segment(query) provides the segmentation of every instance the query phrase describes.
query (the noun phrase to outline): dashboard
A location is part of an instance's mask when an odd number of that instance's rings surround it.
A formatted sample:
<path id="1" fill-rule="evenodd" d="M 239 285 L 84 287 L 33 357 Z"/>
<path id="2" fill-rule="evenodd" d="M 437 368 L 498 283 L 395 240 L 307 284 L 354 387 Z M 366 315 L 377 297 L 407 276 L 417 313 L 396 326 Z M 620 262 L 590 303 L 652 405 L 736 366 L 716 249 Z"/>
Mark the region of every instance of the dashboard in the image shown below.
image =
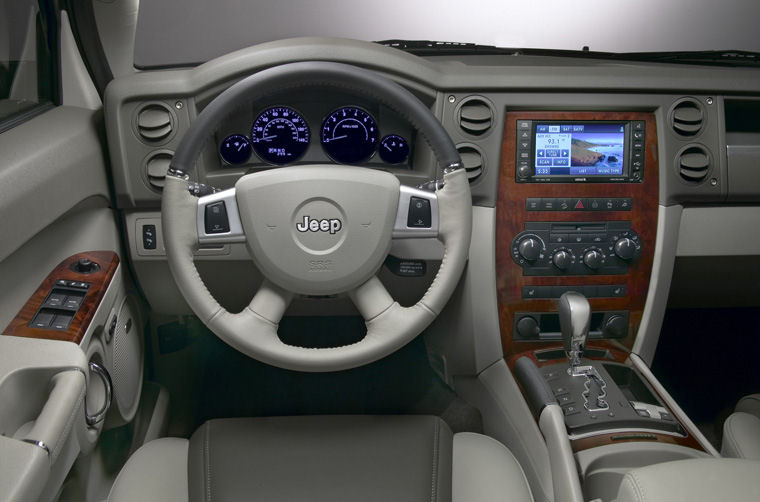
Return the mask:
<path id="1" fill-rule="evenodd" d="M 616 348 L 652 355 L 667 302 L 679 235 L 700 235 L 699 224 L 691 229 L 680 228 L 691 208 L 748 204 L 760 199 L 760 181 L 752 169 L 760 146 L 760 131 L 750 117 L 760 98 L 760 85 L 754 71 L 656 63 L 599 61 L 533 56 L 416 56 L 374 44 L 323 39 L 298 39 L 265 44 L 191 68 L 143 72 L 118 79 L 107 88 L 105 108 L 117 203 L 124 212 L 134 270 L 154 311 L 171 314 L 190 313 L 172 284 L 162 247 L 160 217 L 161 179 L 184 132 L 212 98 L 245 76 L 270 66 L 305 59 L 337 61 L 368 68 L 390 78 L 416 95 L 440 119 L 460 153 L 468 175 L 473 199 L 475 227 L 466 282 L 472 289 L 470 300 L 456 304 L 457 319 L 470 319 L 468 331 L 498 334 L 497 349 L 487 337 L 474 339 L 479 356 L 453 371 L 477 372 L 493 361 L 487 354 L 517 354 L 558 340 L 557 298 L 563 291 L 578 290 L 589 298 L 593 312 L 591 336 Z M 343 163 L 393 172 L 405 186 L 417 186 L 439 176 L 432 154 L 401 115 L 358 92 L 330 89 L 294 88 L 259 97 L 229 116 L 206 144 L 193 174 L 196 180 L 225 190 L 246 173 L 288 165 L 315 163 Z M 199 248 L 198 267 L 216 296 L 242 307 L 259 279 L 242 243 Z M 442 257 L 437 243 L 395 243 L 380 276 L 390 291 L 412 304 L 432 280 Z M 342 315 L 350 312 L 340 298 L 315 300 L 304 298 L 296 302 L 307 313 Z"/>

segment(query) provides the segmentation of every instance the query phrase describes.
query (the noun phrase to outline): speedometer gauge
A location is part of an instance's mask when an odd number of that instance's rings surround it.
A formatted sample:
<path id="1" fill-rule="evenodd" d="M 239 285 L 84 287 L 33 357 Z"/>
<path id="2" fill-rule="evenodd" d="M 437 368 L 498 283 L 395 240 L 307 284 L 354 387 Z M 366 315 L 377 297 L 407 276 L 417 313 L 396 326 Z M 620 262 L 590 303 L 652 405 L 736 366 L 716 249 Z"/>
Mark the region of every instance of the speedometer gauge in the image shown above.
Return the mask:
<path id="1" fill-rule="evenodd" d="M 303 155 L 309 145 L 310 135 L 308 125 L 302 116 L 291 108 L 282 106 L 267 108 L 257 117 L 252 127 L 251 138 L 254 150 L 259 157 L 268 162 L 275 164 L 285 164 L 295 161 Z"/>
<path id="2" fill-rule="evenodd" d="M 321 143 L 327 154 L 335 161 L 346 164 L 351 164 L 366 161 L 374 154 L 379 137 L 377 125 L 374 119 L 368 112 L 356 107 L 342 107 L 328 115 L 323 122 L 321 133 Z"/>

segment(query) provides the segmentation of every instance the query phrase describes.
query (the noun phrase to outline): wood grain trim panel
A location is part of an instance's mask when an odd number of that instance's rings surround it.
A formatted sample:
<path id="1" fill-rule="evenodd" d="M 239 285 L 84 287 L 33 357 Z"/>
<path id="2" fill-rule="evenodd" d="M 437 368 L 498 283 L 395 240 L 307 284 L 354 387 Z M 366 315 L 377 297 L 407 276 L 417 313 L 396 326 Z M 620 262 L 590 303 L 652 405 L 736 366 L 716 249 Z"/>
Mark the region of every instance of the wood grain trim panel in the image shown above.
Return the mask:
<path id="1" fill-rule="evenodd" d="M 515 312 L 557 312 L 557 299 L 522 299 L 522 287 L 534 285 L 567 285 L 626 284 L 628 296 L 624 298 L 589 299 L 593 311 L 616 310 L 628 310 L 630 314 L 627 338 L 610 343 L 622 350 L 630 351 L 641 321 L 653 263 L 658 213 L 658 162 L 656 121 L 653 113 L 635 112 L 568 112 L 511 111 L 507 113 L 501 155 L 496 221 L 496 267 L 500 328 L 505 358 L 524 351 L 548 347 L 546 342 L 517 342 L 511 339 Z M 563 120 L 584 121 L 597 120 L 620 121 L 640 120 L 646 122 L 644 181 L 640 183 L 515 183 L 516 126 L 518 118 L 532 120 Z M 643 248 L 640 258 L 630 266 L 626 275 L 567 276 L 537 277 L 523 276 L 521 267 L 514 263 L 510 254 L 510 246 L 515 235 L 524 230 L 524 222 L 599 221 L 611 221 L 630 220 L 633 228 L 640 236 Z M 530 197 L 633 197 L 633 210 L 626 212 L 600 211 L 589 212 L 526 211 L 526 200 Z"/>
<path id="2" fill-rule="evenodd" d="M 73 255 L 61 262 L 46 278 L 3 332 L 3 335 L 67 341 L 79 344 L 83 337 L 99 305 L 102 300 L 119 264 L 119 258 L 117 254 L 111 251 L 92 251 Z M 91 283 L 80 307 L 66 331 L 33 328 L 28 325 L 55 285 L 56 281 L 61 279 Z M 79 258 L 87 258 L 100 265 L 100 269 L 90 274 L 81 274 L 71 269 L 72 265 L 78 262 Z"/>

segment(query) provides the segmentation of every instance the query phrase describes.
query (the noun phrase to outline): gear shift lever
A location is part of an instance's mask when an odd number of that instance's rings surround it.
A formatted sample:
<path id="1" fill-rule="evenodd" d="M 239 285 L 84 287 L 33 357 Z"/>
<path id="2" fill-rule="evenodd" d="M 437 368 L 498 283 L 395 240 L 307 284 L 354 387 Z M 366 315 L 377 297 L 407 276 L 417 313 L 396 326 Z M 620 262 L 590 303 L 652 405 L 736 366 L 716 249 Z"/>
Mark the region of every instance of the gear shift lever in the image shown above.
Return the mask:
<path id="1" fill-rule="evenodd" d="M 585 374 L 580 366 L 589 330 L 591 312 L 589 303 L 585 296 L 576 292 L 571 291 L 563 294 L 559 300 L 559 312 L 560 324 L 564 346 L 569 365 L 569 374 L 574 375 Z"/>

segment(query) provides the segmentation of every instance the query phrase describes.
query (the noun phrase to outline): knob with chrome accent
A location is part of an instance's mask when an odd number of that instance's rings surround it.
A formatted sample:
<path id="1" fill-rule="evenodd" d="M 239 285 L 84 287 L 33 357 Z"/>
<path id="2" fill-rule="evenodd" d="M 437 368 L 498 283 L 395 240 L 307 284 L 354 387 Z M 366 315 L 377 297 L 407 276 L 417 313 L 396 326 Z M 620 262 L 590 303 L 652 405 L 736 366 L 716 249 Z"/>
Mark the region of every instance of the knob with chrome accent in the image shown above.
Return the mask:
<path id="1" fill-rule="evenodd" d="M 529 261 L 534 261 L 540 256 L 542 247 L 540 242 L 536 239 L 532 237 L 528 237 L 521 240 L 518 245 L 518 249 L 520 256 Z"/>
<path id="2" fill-rule="evenodd" d="M 622 237 L 615 242 L 614 247 L 614 252 L 620 259 L 628 261 L 634 258 L 636 251 L 636 245 L 633 240 L 627 237 Z"/>
<path id="3" fill-rule="evenodd" d="M 604 255 L 598 250 L 594 249 L 586 251 L 583 257 L 583 262 L 588 268 L 592 270 L 596 270 L 600 268 L 603 262 Z"/>
<path id="4" fill-rule="evenodd" d="M 561 249 L 552 254 L 552 264 L 558 269 L 563 271 L 568 269 L 573 260 L 573 256 L 570 252 L 566 250 Z"/>

